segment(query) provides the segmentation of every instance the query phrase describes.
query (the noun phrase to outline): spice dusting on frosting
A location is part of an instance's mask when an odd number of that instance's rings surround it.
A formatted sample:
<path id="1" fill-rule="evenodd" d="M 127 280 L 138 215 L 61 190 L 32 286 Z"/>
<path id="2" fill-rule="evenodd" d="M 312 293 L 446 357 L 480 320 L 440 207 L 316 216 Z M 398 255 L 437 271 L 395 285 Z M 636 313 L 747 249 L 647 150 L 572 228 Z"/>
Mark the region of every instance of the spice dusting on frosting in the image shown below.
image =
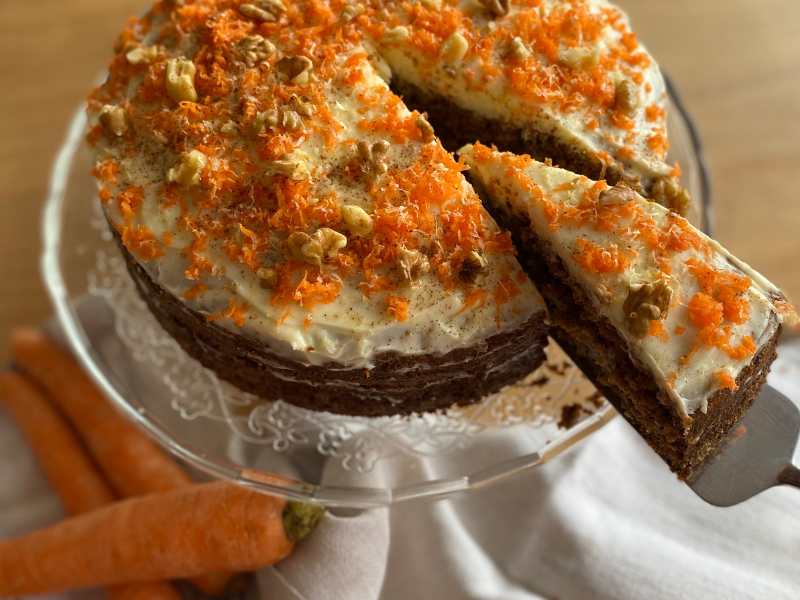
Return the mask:
<path id="1" fill-rule="evenodd" d="M 179 3 L 163 1 L 121 34 L 107 80 L 88 101 L 93 125 L 88 137 L 98 155 L 95 171 L 107 216 L 127 249 L 166 287 L 224 325 L 259 327 L 298 350 L 312 347 L 328 359 L 367 361 L 373 349 L 401 348 L 410 352 L 445 351 L 520 323 L 541 307 L 531 283 L 504 284 L 521 275 L 509 237 L 498 229 L 461 173 L 465 168 L 440 146 L 423 114 L 408 110 L 379 75 L 369 32 L 376 27 L 379 15 L 392 7 L 364 3 L 350 20 L 341 18 L 345 4 L 336 0 L 279 1 L 189 0 Z M 457 37 L 450 59 L 466 53 Z M 401 336 L 397 324 L 405 324 L 417 337 Z M 485 302 L 467 301 L 483 289 Z"/>

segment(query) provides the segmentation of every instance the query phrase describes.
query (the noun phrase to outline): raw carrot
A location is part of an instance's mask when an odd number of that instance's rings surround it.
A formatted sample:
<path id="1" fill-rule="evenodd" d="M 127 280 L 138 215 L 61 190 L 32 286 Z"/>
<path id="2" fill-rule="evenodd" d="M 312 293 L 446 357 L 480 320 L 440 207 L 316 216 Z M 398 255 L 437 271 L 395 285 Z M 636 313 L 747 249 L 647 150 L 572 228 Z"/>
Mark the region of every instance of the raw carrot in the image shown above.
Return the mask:
<path id="1" fill-rule="evenodd" d="M 35 329 L 21 328 L 12 332 L 12 351 L 15 364 L 43 387 L 79 433 L 114 490 L 123 498 L 174 489 L 191 483 L 189 476 L 152 441 L 119 413 L 98 390 L 75 360 L 40 331 Z"/>
<path id="2" fill-rule="evenodd" d="M 114 499 L 113 492 L 97 471 L 75 434 L 37 388 L 20 375 L 9 372 L 0 373 L 0 404 L 15 422 L 32 449 L 46 477 L 69 514 L 79 514 L 112 503 Z M 165 582 L 123 584 L 108 590 L 107 595 L 111 600 L 135 600 L 139 598 L 153 600 L 179 600 L 180 596 L 170 584 Z"/>
<path id="3" fill-rule="evenodd" d="M 100 392 L 71 355 L 60 348 L 41 331 L 30 328 L 19 328 L 12 333 L 12 347 L 15 363 L 46 389 L 58 407 L 67 417 L 83 439 L 93 457 L 118 495 L 125 498 L 176 489 L 190 485 L 192 480 L 172 459 L 134 425 L 123 417 Z M 224 592 L 234 575 L 229 573 L 210 573 L 192 580 L 195 586 L 208 595 L 217 596 Z"/>
<path id="4" fill-rule="evenodd" d="M 276 563 L 292 551 L 294 544 L 312 531 L 322 514 L 321 507 L 291 502 L 223 482 L 213 482 L 164 493 L 132 498 L 70 519 L 45 529 L 14 539 L 0 542 L 0 596 L 40 594 L 94 586 L 189 577 L 216 571 L 251 571 Z"/>

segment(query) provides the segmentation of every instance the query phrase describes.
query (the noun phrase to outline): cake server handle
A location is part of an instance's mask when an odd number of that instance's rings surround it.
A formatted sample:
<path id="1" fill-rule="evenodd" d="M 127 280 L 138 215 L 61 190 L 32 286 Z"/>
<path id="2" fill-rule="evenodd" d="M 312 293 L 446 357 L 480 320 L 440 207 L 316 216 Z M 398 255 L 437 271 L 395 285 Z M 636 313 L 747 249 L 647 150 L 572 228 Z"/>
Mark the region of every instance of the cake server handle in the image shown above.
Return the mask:
<path id="1" fill-rule="evenodd" d="M 800 469 L 789 463 L 781 472 L 778 477 L 779 484 L 789 485 L 800 488 Z"/>

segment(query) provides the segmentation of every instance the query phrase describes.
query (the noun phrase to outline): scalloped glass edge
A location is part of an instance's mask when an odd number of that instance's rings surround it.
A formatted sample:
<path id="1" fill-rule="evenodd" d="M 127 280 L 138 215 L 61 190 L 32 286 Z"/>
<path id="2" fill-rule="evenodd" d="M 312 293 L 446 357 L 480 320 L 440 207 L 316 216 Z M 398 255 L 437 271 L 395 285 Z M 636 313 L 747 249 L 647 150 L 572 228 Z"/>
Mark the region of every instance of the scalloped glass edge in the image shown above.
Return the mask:
<path id="1" fill-rule="evenodd" d="M 440 479 L 388 489 L 355 486 L 349 487 L 309 484 L 268 473 L 221 463 L 204 457 L 200 449 L 178 443 L 165 429 L 138 410 L 124 398 L 100 370 L 78 315 L 70 301 L 68 292 L 59 264 L 59 251 L 61 239 L 60 222 L 72 160 L 83 139 L 86 122 L 85 111 L 81 105 L 72 119 L 64 142 L 58 152 L 52 172 L 42 218 L 43 248 L 40 264 L 46 288 L 60 325 L 75 355 L 93 380 L 119 410 L 171 453 L 199 471 L 213 478 L 222 479 L 260 491 L 298 500 L 311 501 L 334 507 L 363 508 L 379 507 L 410 500 L 442 498 L 457 493 L 482 488 L 545 463 L 579 442 L 614 418 L 617 413 L 609 404 L 574 426 L 564 431 L 536 452 L 517 457 L 459 477 Z M 688 131 L 696 165 L 692 172 L 698 179 L 695 186 L 702 193 L 699 199 L 700 219 L 704 228 L 709 231 L 711 223 L 709 183 L 697 132 L 671 82 L 667 80 L 672 105 Z"/>

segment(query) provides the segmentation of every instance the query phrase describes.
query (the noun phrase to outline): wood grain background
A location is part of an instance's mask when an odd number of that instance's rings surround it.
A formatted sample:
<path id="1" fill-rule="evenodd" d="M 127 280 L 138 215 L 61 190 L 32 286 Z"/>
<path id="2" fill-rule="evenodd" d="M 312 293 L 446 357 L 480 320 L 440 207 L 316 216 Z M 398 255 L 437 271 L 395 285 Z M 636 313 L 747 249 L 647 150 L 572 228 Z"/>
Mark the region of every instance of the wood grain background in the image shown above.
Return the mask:
<path id="1" fill-rule="evenodd" d="M 629 12 L 640 36 L 678 85 L 698 125 L 705 144 L 715 195 L 717 236 L 737 254 L 783 286 L 794 300 L 800 300 L 800 197 L 796 181 L 800 171 L 800 2 L 795 0 L 619 0 Z M 140 13 L 149 3 L 143 0 L 0 0 L 0 360 L 5 360 L 7 331 L 15 324 L 40 322 L 51 313 L 38 270 L 39 216 L 53 157 L 64 135 L 66 124 L 109 57 L 112 41 L 128 15 Z"/>

